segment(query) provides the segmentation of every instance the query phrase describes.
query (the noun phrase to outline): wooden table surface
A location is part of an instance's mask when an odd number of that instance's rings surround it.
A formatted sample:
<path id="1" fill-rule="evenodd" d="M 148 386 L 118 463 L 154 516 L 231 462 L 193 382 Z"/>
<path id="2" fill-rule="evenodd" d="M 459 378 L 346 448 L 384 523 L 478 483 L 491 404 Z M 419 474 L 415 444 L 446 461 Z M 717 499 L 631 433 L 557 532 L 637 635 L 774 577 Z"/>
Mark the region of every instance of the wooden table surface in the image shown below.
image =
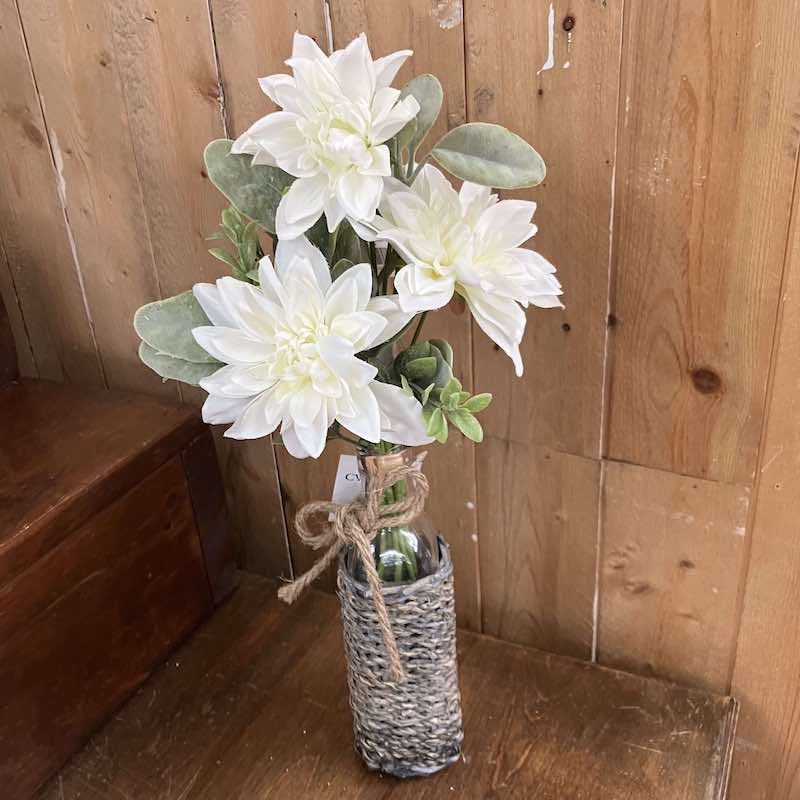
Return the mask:
<path id="1" fill-rule="evenodd" d="M 353 749 L 337 600 L 313 590 L 293 607 L 285 607 L 275 599 L 275 583 L 244 574 L 239 590 L 143 687 L 40 794 L 40 800 L 108 800 L 218 800 L 276 798 L 291 800 L 386 800 L 442 798 L 512 798 L 544 800 L 717 800 L 724 798 L 737 708 L 734 700 L 594 666 L 466 632 L 459 633 L 460 670 L 466 735 L 462 761 L 433 777 L 405 782 L 366 771 Z"/>

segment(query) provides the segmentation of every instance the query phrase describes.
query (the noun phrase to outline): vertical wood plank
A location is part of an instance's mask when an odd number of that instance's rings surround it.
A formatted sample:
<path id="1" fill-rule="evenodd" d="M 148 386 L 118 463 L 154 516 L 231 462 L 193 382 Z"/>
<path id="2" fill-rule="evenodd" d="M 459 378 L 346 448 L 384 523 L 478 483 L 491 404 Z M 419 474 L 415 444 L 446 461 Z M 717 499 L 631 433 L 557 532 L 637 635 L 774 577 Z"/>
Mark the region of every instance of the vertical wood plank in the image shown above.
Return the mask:
<path id="1" fill-rule="evenodd" d="M 746 527 L 750 495 L 750 487 L 717 483 L 622 463 L 606 462 L 603 492 L 603 531 L 598 638 L 599 660 L 603 663 L 723 692 L 727 690 L 736 637 L 736 607 L 738 588 L 743 572 Z"/>
<path id="2" fill-rule="evenodd" d="M 753 480 L 780 276 L 786 239 L 798 142 L 796 77 L 800 68 L 797 13 L 794 3 L 753 0 L 649 3 L 637 0 L 626 4 L 626 44 L 623 71 L 623 121 L 620 129 L 615 220 L 613 312 L 618 320 L 612 353 L 608 450 L 611 457 L 685 474 L 747 484 Z"/>
<path id="3" fill-rule="evenodd" d="M 754 512 L 750 528 L 751 544 L 749 570 L 744 588 L 744 602 L 731 692 L 742 702 L 731 785 L 731 800 L 793 800 L 800 795 L 800 722 L 796 713 L 800 703 L 800 629 L 797 622 L 800 611 L 800 541 L 796 532 L 800 513 L 800 424 L 800 399 L 797 388 L 800 383 L 800 255 L 800 206 L 796 202 L 780 307 L 779 323 L 772 363 L 771 391 L 760 457 Z"/>
<path id="4" fill-rule="evenodd" d="M 98 386 L 103 385 L 103 376 L 81 290 L 78 264 L 72 253 L 58 188 L 60 179 L 57 175 L 21 28 L 14 0 L 1 0 L 0 5 L 0 74 L 4 75 L 0 88 L 0 243 L 8 269 L 0 284 L 14 326 L 22 373 L 57 380 L 72 380 Z M 52 139 L 57 153 L 58 140 Z"/>
<path id="5" fill-rule="evenodd" d="M 595 582 L 599 462 L 554 451 L 548 448 L 505 441 L 491 437 L 481 444 L 481 455 L 494 469 L 486 472 L 479 487 L 480 545 L 484 632 L 501 638 L 587 659 L 592 655 Z"/>
<path id="6" fill-rule="evenodd" d="M 20 374 L 31 377 L 36 377 L 38 373 L 31 349 L 30 341 L 19 305 L 19 301 L 8 264 L 0 240 L 0 383 L 16 378 Z"/>
<path id="7" fill-rule="evenodd" d="M 135 389 L 168 396 L 177 396 L 175 385 L 162 383 L 157 376 L 137 361 L 138 339 L 130 322 L 137 307 L 160 296 L 152 255 L 145 205 L 130 131 L 118 54 L 108 14 L 110 10 L 105 4 L 35 1 L 19 5 L 33 68 L 46 114 L 49 135 L 59 173 L 59 182 L 74 241 L 74 253 L 83 276 L 85 291 L 108 384 L 115 388 Z"/>
<path id="8" fill-rule="evenodd" d="M 516 380 L 509 359 L 474 326 L 475 388 L 494 392 L 494 401 L 482 418 L 488 435 L 478 452 L 478 497 L 481 572 L 485 631 L 586 657 L 591 654 L 597 526 L 597 467 L 550 452 L 549 448 L 595 459 L 600 455 L 613 172 L 623 4 L 580 1 L 572 3 L 482 0 L 469 3 L 466 12 L 466 67 L 468 119 L 499 122 L 533 143 L 548 164 L 548 179 L 538 188 L 520 193 L 501 193 L 536 200 L 539 232 L 530 245 L 554 262 L 565 287 L 565 312 L 530 309 L 522 349 L 525 377 Z M 562 507 L 570 510 L 565 521 L 552 518 Z M 572 488 L 562 499 L 559 478 Z M 523 559 L 517 565 L 508 553 Z"/>
<path id="9" fill-rule="evenodd" d="M 567 452 L 594 458 L 599 457 L 608 281 L 609 230 L 621 42 L 622 2 L 599 3 L 589 0 L 570 2 L 482 0 L 468 4 L 466 16 L 467 94 L 469 119 L 501 123 L 527 139 L 540 151 L 549 169 L 544 185 L 513 195 L 538 202 L 534 220 L 540 230 L 529 245 L 555 263 L 565 290 L 565 311 L 530 309 L 522 348 L 526 376 L 516 380 L 509 359 L 475 328 L 476 382 L 495 393 L 495 400 L 485 416 L 487 430 L 493 436 L 518 442 L 543 444 Z M 552 53 L 547 44 L 552 23 Z"/>
<path id="10" fill-rule="evenodd" d="M 253 122 L 275 108 L 273 104 L 259 88 L 257 78 L 289 70 L 283 63 L 291 54 L 293 33 L 297 30 L 314 38 L 324 52 L 328 51 L 322 0 L 289 0 L 279 3 L 265 3 L 258 0 L 210 0 L 227 116 L 231 138 L 241 133 Z"/>

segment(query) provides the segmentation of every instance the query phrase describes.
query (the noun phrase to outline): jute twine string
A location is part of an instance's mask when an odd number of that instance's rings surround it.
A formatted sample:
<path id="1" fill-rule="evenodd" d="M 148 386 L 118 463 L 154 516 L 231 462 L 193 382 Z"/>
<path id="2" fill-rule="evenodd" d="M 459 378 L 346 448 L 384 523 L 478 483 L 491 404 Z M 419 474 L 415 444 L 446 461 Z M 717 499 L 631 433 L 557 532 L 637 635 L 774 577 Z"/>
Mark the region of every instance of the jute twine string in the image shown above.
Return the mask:
<path id="1" fill-rule="evenodd" d="M 388 655 L 392 679 L 401 683 L 405 678 L 396 641 L 392 629 L 371 547 L 371 543 L 380 529 L 410 522 L 422 512 L 429 490 L 428 480 L 420 470 L 412 466 L 400 465 L 372 477 L 365 498 L 341 505 L 330 501 L 313 501 L 303 506 L 296 515 L 295 526 L 298 534 L 304 543 L 315 549 L 328 549 L 309 570 L 292 582 L 281 587 L 278 592 L 279 598 L 290 604 L 331 564 L 346 545 L 353 544 L 357 549 L 371 589 L 375 609 Z M 403 499 L 383 506 L 382 501 L 385 490 L 403 479 L 407 480 L 407 494 Z M 315 515 L 333 515 L 333 519 L 322 533 L 316 533 L 308 526 Z"/>

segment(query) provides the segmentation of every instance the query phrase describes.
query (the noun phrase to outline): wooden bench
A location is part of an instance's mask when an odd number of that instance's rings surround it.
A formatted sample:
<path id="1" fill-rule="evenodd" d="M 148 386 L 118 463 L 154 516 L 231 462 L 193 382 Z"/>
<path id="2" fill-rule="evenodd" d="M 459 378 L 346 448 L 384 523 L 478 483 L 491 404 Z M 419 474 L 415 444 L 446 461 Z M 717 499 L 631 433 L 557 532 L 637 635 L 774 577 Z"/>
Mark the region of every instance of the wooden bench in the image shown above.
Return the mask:
<path id="1" fill-rule="evenodd" d="M 232 588 L 236 578 L 232 546 L 226 530 L 222 490 L 210 435 L 194 410 L 139 396 L 85 390 L 41 381 L 19 380 L 0 302 L 0 787 L 1 798 L 25 799 L 65 761 Z"/>
<path id="2" fill-rule="evenodd" d="M 735 700 L 544 653 L 467 632 L 459 632 L 460 676 L 466 732 L 463 760 L 435 776 L 405 782 L 367 772 L 354 752 L 337 599 L 313 590 L 294 606 L 286 607 L 275 598 L 276 585 L 262 578 L 243 576 L 242 585 L 232 599 L 140 689 L 138 693 L 41 793 L 41 800 L 192 798 L 215 800 L 267 798 L 278 800 L 440 800 L 444 798 L 517 800 L 721 800 L 725 797 L 737 711 Z"/>

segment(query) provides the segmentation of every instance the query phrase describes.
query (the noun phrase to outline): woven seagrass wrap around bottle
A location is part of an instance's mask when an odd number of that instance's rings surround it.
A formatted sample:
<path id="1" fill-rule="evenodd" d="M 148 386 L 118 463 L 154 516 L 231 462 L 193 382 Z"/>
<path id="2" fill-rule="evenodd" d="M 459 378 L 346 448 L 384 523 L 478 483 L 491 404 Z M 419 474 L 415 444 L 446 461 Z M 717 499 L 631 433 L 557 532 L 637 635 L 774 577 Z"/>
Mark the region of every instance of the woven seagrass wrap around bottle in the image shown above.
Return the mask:
<path id="1" fill-rule="evenodd" d="M 441 561 L 437 572 L 408 585 L 384 586 L 382 592 L 406 678 L 398 683 L 389 679 L 390 667 L 369 586 L 356 581 L 347 571 L 344 557 L 340 558 L 338 574 L 338 593 L 341 604 L 345 647 L 356 748 L 369 768 L 401 777 L 423 776 L 436 772 L 459 758 L 463 735 L 457 667 L 452 563 L 447 545 L 440 539 Z"/>

